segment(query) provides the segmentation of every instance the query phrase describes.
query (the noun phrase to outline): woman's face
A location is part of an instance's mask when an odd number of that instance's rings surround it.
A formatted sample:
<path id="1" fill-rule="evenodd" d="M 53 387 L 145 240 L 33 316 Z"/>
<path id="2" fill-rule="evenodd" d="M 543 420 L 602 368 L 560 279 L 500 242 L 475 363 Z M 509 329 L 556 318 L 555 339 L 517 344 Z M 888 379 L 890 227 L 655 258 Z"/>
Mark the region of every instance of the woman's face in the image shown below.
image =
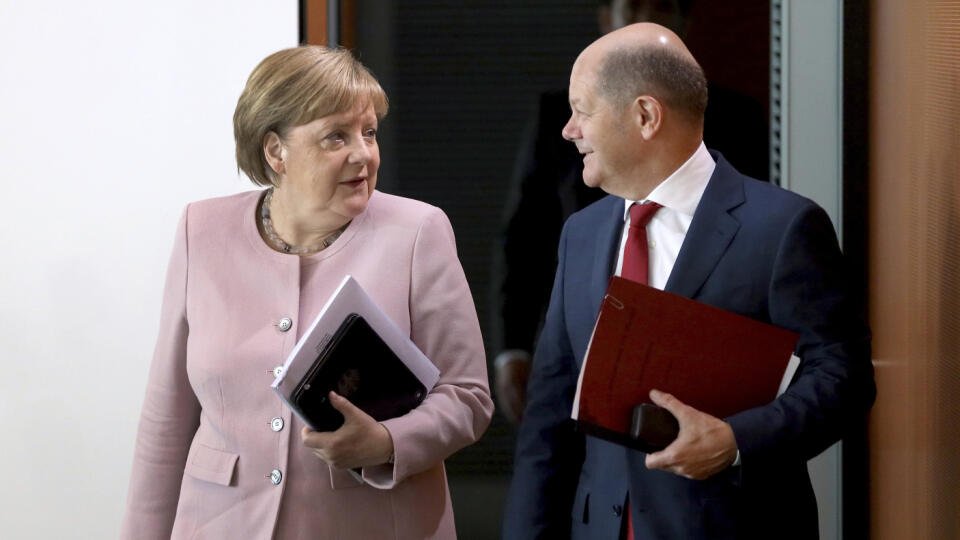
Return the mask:
<path id="1" fill-rule="evenodd" d="M 306 124 L 289 129 L 282 143 L 283 173 L 278 184 L 278 189 L 292 190 L 301 201 L 310 205 L 313 210 L 327 210 L 349 220 L 362 213 L 375 187 L 380 159 L 376 136 L 378 119 L 371 105 L 358 107 L 353 110 L 322 117 Z"/>

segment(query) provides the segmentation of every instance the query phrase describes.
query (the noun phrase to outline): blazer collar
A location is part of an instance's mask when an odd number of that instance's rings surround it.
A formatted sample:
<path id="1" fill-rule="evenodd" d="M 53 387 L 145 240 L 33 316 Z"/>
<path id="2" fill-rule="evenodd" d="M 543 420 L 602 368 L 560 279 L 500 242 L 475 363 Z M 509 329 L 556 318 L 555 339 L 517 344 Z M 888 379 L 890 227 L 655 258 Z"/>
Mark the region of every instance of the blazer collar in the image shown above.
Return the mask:
<path id="1" fill-rule="evenodd" d="M 692 299 L 700 289 L 740 228 L 740 222 L 730 214 L 730 210 L 744 203 L 743 177 L 718 153 L 711 152 L 717 164 L 694 214 L 692 221 L 664 290 Z"/>
<path id="2" fill-rule="evenodd" d="M 592 254 L 590 288 L 590 297 L 593 301 L 594 311 L 598 312 L 610 278 L 613 273 L 624 222 L 623 212 L 624 201 L 621 197 L 609 196 L 596 203 L 606 206 L 600 214 L 601 218 L 597 228 L 596 235 L 597 240 Z"/>

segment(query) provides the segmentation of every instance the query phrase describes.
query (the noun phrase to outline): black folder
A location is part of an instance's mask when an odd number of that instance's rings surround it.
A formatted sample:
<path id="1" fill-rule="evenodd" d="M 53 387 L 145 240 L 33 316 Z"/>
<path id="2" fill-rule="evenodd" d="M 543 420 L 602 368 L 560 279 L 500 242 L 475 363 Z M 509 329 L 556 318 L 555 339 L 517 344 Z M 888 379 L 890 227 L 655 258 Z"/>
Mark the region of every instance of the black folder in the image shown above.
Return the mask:
<path id="1" fill-rule="evenodd" d="M 344 417 L 329 403 L 329 392 L 333 390 L 378 421 L 401 416 L 419 405 L 427 394 L 427 389 L 361 316 L 352 312 L 344 320 L 328 342 L 322 348 L 303 379 L 299 381 L 292 395 L 292 406 L 313 430 L 320 431 L 334 431 L 344 423 Z"/>

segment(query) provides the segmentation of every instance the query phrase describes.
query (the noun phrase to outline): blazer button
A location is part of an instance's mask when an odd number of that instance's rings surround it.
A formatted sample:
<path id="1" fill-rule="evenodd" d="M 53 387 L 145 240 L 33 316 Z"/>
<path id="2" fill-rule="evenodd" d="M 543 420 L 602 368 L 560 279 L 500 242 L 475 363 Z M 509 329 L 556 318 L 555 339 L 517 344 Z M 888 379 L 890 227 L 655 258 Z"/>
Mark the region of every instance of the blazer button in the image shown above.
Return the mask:
<path id="1" fill-rule="evenodd" d="M 287 332 L 292 326 L 292 320 L 288 317 L 283 317 L 277 324 L 277 326 L 281 332 Z"/>
<path id="2" fill-rule="evenodd" d="M 279 485 L 282 479 L 282 474 L 280 470 L 274 469 L 269 476 L 270 480 L 273 485 Z"/>
<path id="3" fill-rule="evenodd" d="M 612 506 L 613 512 L 616 517 L 621 517 L 623 510 L 622 506 L 616 504 Z"/>
<path id="4" fill-rule="evenodd" d="M 274 432 L 278 432 L 282 430 L 284 426 L 284 420 L 280 417 L 276 417 L 271 420 L 270 424 L 271 428 Z"/>

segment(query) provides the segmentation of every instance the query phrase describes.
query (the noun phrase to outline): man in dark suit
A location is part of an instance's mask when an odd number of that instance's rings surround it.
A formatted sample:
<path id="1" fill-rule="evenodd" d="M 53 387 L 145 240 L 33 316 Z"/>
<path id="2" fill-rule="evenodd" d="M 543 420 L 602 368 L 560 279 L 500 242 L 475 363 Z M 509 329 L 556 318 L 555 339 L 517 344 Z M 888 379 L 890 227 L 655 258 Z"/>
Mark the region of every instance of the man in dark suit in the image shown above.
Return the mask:
<path id="1" fill-rule="evenodd" d="M 843 285 L 842 258 L 829 217 L 812 201 L 738 173 L 720 154 L 708 152 L 702 142 L 706 84 L 701 68 L 677 36 L 662 26 L 642 22 L 605 35 L 582 52 L 573 67 L 569 91 L 572 116 L 562 132 L 584 156 L 583 182 L 611 194 L 569 218 L 559 241 L 559 264 L 544 325 L 535 354 L 504 520 L 504 538 L 662 539 L 729 538 L 816 538 L 818 531 L 816 505 L 805 462 L 841 438 L 850 426 L 862 421 L 875 396 L 868 332 Z M 649 202 L 659 207 L 644 227 L 647 284 L 797 332 L 800 367 L 789 389 L 772 403 L 721 419 L 694 409 L 659 391 L 636 399 L 665 407 L 679 420 L 680 434 L 668 448 L 649 455 L 578 433 L 569 419 L 578 373 L 609 277 L 635 265 L 637 246 L 631 259 L 631 222 L 641 220 L 634 211 Z"/>
<path id="2" fill-rule="evenodd" d="M 492 323 L 498 352 L 493 373 L 498 411 L 513 424 L 518 424 L 524 407 L 526 385 L 536 338 L 542 324 L 550 295 L 551 279 L 557 269 L 556 247 L 563 224 L 569 216 L 603 197 L 603 190 L 586 186 L 582 178 L 583 163 L 575 145 L 563 139 L 561 131 L 571 114 L 567 90 L 542 93 L 521 144 L 510 190 L 510 199 L 494 265 L 494 280 L 498 286 Z M 758 179 L 768 179 L 768 129 L 763 105 L 739 92 L 710 83 L 708 105 L 704 115 L 703 140 L 708 147 L 719 152 L 741 172 Z M 634 22 L 654 22 L 666 26 L 683 38 L 689 27 L 694 0 L 600 0 L 596 10 L 601 35 Z M 727 65 L 738 66 L 742 59 L 732 57 Z"/>

